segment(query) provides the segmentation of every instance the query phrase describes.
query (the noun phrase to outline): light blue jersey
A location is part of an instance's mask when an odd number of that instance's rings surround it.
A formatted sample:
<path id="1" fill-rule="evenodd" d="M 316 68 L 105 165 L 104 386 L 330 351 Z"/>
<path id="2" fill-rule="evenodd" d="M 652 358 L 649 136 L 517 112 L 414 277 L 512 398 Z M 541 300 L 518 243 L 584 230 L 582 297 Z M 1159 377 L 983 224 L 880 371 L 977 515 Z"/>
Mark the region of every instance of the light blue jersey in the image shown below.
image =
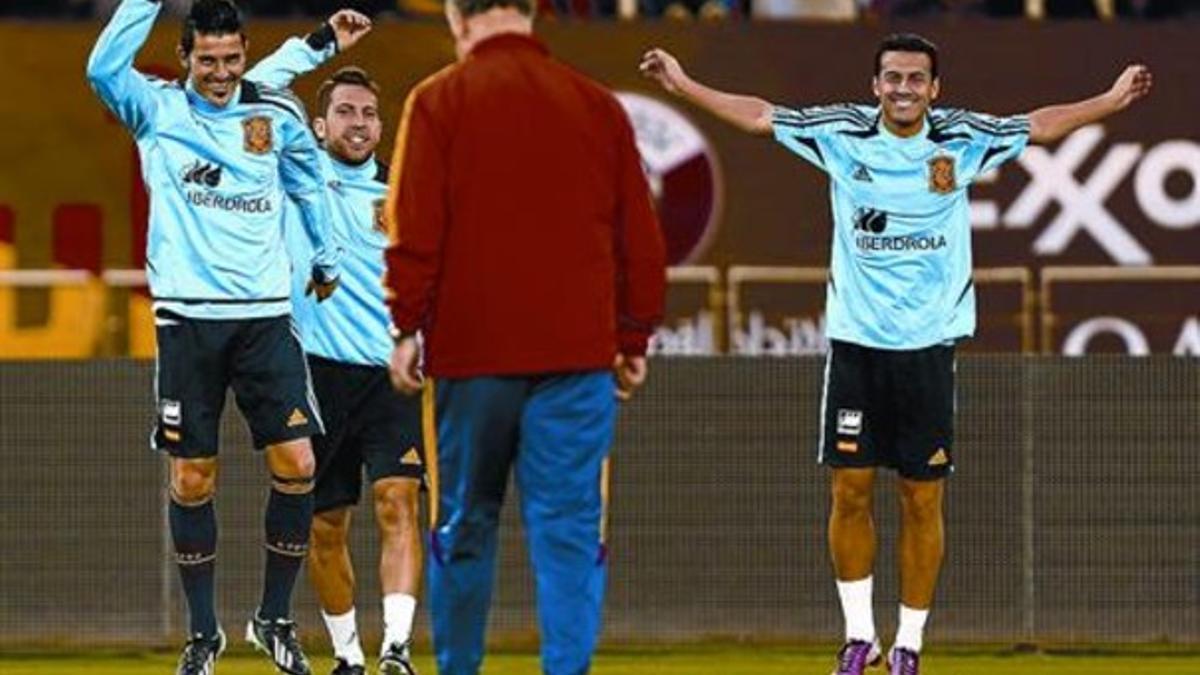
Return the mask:
<path id="1" fill-rule="evenodd" d="M 167 309 L 187 317 L 205 319 L 240 319 L 286 315 L 290 310 L 289 262 L 282 235 L 285 200 L 296 203 L 315 253 L 311 259 L 312 271 L 331 279 L 337 277 L 338 247 L 330 238 L 329 209 L 318 164 L 320 152 L 308 130 L 302 106 L 289 94 L 244 79 L 226 107 L 214 107 L 188 85 L 148 77 L 133 69 L 134 57 L 149 35 L 162 3 L 146 0 L 123 0 L 98 40 L 87 65 L 88 80 L 102 100 L 133 133 L 141 156 L 143 177 L 150 196 L 147 272 L 155 309 Z"/>
<path id="2" fill-rule="evenodd" d="M 301 301 L 308 278 L 299 267 L 293 275 L 294 315 L 300 328 L 302 345 L 307 353 L 335 361 L 360 365 L 387 366 L 393 345 L 389 332 L 391 321 L 385 304 L 382 280 L 385 270 L 384 252 L 390 241 L 382 220 L 384 202 L 387 192 L 387 168 L 372 158 L 357 166 L 347 165 L 321 152 L 322 179 L 329 192 L 335 234 L 345 248 L 340 287 L 334 295 L 320 304 Z M 292 38 L 251 70 L 249 77 L 281 87 L 288 87 L 294 78 L 318 67 L 335 53 L 333 46 L 310 37 L 308 41 Z M 310 244 L 302 234 L 298 222 L 300 215 L 297 209 L 289 207 L 286 228 L 287 249 L 295 261 L 305 260 L 310 254 Z"/>
<path id="3" fill-rule="evenodd" d="M 976 323 L 967 187 L 982 174 L 1019 155 L 1028 141 L 1029 125 L 1026 116 L 999 118 L 958 110 L 931 110 L 919 135 L 904 139 L 891 134 L 880 120 L 880 109 L 847 104 L 799 109 L 776 108 L 773 117 L 774 136 L 781 144 L 829 174 L 834 228 L 827 297 L 827 337 L 879 349 L 905 350 L 918 349 L 974 335 Z"/>

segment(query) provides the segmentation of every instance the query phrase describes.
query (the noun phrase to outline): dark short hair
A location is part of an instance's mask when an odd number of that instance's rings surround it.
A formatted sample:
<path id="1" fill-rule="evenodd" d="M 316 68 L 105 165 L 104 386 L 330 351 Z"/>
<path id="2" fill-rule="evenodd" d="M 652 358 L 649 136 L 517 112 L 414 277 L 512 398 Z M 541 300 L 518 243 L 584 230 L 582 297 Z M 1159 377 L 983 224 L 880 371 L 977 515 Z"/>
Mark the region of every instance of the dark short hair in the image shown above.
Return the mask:
<path id="1" fill-rule="evenodd" d="M 340 85 L 349 85 L 367 88 L 378 98 L 380 91 L 378 84 L 374 81 L 364 69 L 354 66 L 348 66 L 340 69 L 322 83 L 318 90 L 317 96 L 318 106 L 317 116 L 324 117 L 332 100 L 333 91 Z"/>
<path id="2" fill-rule="evenodd" d="M 195 44 L 196 35 L 215 35 L 242 34 L 243 23 L 241 13 L 233 0 L 195 0 L 188 14 L 184 19 L 180 41 L 180 46 L 185 54 L 190 54 Z"/>
<path id="3" fill-rule="evenodd" d="M 510 8 L 515 9 L 525 16 L 532 16 L 535 8 L 534 0 L 446 0 L 454 3 L 460 14 L 465 17 L 483 13 L 496 8 Z"/>
<path id="4" fill-rule="evenodd" d="M 875 76 L 879 75 L 882 68 L 882 57 L 885 52 L 917 52 L 926 54 L 931 62 L 931 77 L 938 78 L 938 48 L 934 43 L 919 35 L 908 33 L 888 35 L 881 43 L 875 55 Z"/>

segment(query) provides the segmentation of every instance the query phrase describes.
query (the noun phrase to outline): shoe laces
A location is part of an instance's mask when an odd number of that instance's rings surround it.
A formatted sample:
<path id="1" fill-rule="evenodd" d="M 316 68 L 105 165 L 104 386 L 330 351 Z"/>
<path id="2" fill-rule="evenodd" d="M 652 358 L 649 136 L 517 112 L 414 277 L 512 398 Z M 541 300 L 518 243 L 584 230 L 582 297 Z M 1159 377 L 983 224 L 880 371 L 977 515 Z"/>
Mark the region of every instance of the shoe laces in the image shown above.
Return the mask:
<path id="1" fill-rule="evenodd" d="M 294 621 L 283 619 L 275 619 L 268 624 L 273 637 L 284 644 L 290 650 L 294 651 L 299 649 L 299 642 L 296 630 L 296 625 Z"/>

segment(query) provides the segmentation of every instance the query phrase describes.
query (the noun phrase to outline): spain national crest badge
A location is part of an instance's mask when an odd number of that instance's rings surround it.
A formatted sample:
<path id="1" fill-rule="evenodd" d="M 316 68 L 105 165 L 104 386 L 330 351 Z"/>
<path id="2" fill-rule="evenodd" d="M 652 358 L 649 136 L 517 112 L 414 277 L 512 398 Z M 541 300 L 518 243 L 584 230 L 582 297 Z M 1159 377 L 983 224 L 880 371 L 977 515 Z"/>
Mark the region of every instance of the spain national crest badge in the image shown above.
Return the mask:
<path id="1" fill-rule="evenodd" d="M 387 234 L 387 226 L 385 218 L 385 209 L 386 199 L 377 199 L 373 201 L 373 207 L 374 215 L 373 226 L 376 231 L 382 234 Z"/>
<path id="2" fill-rule="evenodd" d="M 955 166 L 955 158 L 945 155 L 937 155 L 928 161 L 929 171 L 929 191 L 941 194 L 949 194 L 957 189 Z"/>
<path id="3" fill-rule="evenodd" d="M 273 148 L 273 131 L 271 118 L 266 116 L 255 116 L 244 119 L 242 123 L 244 134 L 244 150 L 252 154 L 263 155 L 270 153 Z"/>

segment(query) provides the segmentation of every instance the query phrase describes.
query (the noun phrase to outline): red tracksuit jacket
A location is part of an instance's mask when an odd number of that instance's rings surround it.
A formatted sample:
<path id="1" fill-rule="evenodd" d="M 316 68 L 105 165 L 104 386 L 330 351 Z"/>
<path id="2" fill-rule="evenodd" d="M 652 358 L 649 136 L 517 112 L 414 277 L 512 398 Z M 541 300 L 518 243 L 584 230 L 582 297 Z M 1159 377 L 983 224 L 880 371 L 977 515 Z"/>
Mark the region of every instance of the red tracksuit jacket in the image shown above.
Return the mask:
<path id="1" fill-rule="evenodd" d="M 540 41 L 525 35 L 503 34 L 477 44 L 465 61 L 445 69 L 419 84 L 408 97 L 396 142 L 385 214 L 392 237 L 385 280 L 394 325 L 403 332 L 424 331 L 427 374 L 448 378 L 609 368 L 617 352 L 639 356 L 662 314 L 665 290 L 665 248 L 627 116 L 610 92 L 551 57 Z"/>

